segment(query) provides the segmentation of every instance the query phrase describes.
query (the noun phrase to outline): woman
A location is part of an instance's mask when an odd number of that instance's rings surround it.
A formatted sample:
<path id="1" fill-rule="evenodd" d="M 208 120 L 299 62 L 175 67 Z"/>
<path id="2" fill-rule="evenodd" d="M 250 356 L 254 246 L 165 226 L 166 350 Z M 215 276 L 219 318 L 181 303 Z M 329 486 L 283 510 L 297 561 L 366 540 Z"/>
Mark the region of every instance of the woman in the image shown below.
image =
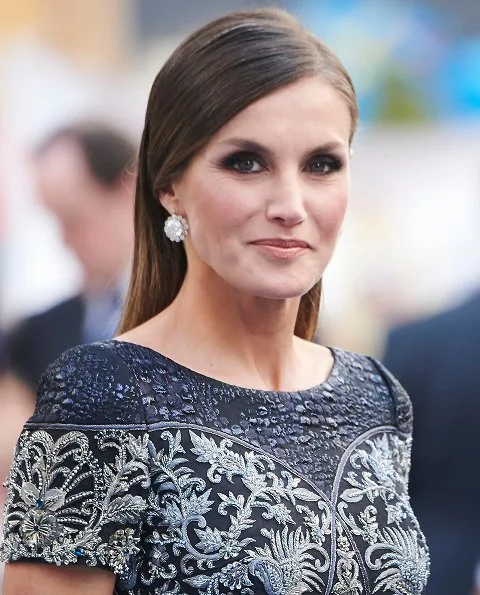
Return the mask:
<path id="1" fill-rule="evenodd" d="M 348 197 L 350 146 L 357 122 L 357 105 L 351 80 L 336 56 L 288 15 L 275 9 L 227 15 L 195 33 L 176 50 L 157 76 L 150 95 L 139 158 L 136 197 L 136 243 L 132 278 L 120 335 L 116 340 L 70 350 L 47 371 L 40 386 L 38 407 L 21 438 L 9 480 L 4 556 L 7 560 L 5 595 L 24 593 L 204 593 L 280 594 L 321 593 L 422 593 L 428 573 L 427 549 L 408 502 L 407 484 L 411 415 L 408 397 L 380 364 L 368 358 L 312 343 L 318 314 L 321 280 L 341 228 Z"/>

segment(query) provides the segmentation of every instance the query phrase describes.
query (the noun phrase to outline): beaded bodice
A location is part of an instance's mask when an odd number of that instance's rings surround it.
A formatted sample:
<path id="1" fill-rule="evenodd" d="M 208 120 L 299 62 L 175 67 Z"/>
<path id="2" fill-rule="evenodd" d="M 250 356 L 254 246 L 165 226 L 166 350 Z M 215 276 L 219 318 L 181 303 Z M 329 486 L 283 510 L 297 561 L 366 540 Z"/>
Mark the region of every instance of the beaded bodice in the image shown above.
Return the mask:
<path id="1" fill-rule="evenodd" d="M 309 390 L 285 393 L 238 388 L 198 374 L 145 347 L 113 341 L 72 349 L 51 366 L 41 382 L 37 409 L 21 436 L 9 480 L 3 557 L 8 560 L 29 558 L 57 564 L 89 564 L 111 569 L 117 574 L 117 593 L 170 593 L 299 595 L 303 593 L 353 594 L 389 593 L 419 595 L 424 591 L 429 565 L 426 545 L 411 509 L 407 492 L 412 408 L 404 391 L 380 364 L 373 359 L 334 349 L 335 364 L 327 381 Z"/>

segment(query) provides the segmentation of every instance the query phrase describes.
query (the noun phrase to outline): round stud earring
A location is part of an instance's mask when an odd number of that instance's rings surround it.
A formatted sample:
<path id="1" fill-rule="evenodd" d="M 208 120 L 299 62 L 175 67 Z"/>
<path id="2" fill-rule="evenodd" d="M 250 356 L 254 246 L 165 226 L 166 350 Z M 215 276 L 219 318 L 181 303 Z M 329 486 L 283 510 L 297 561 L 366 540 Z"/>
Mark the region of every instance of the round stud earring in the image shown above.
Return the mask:
<path id="1" fill-rule="evenodd" d="M 186 219 L 181 216 L 174 213 L 166 219 L 164 226 L 164 231 L 167 237 L 173 242 L 179 242 L 183 241 L 187 237 L 189 228 Z"/>

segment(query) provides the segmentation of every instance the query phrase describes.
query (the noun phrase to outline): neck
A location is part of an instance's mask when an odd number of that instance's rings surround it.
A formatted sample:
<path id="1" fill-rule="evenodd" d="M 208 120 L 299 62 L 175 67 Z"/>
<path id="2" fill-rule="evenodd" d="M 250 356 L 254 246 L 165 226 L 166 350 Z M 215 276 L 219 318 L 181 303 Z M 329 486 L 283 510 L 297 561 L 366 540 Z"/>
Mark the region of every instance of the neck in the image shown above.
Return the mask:
<path id="1" fill-rule="evenodd" d="M 161 331 L 171 338 L 170 348 L 173 353 L 181 351 L 181 345 L 198 345 L 195 367 L 205 370 L 208 374 L 215 377 L 232 378 L 233 383 L 238 383 L 234 378 L 237 370 L 241 370 L 247 384 L 255 387 L 279 390 L 295 382 L 295 372 L 299 363 L 296 348 L 300 340 L 294 337 L 294 329 L 300 298 L 273 300 L 241 294 L 215 275 L 200 283 L 187 274 L 178 296 L 169 308 L 158 316 L 166 327 Z M 180 338 L 175 346 L 175 337 Z"/>

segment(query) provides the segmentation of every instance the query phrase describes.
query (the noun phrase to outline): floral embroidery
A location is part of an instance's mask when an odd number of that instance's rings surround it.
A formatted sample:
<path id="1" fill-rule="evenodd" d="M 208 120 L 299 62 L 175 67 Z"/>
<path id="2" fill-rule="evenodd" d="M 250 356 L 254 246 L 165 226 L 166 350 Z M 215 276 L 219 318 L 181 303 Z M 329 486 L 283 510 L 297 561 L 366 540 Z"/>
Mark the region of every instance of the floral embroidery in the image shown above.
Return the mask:
<path id="1" fill-rule="evenodd" d="M 376 579 L 375 593 L 381 589 L 385 592 L 389 590 L 402 595 L 414 595 L 421 594 L 425 587 L 429 572 L 429 564 L 426 547 L 419 544 L 419 537 L 417 532 L 411 529 L 394 528 L 386 527 L 381 533 L 379 542 L 370 546 L 366 552 L 367 565 L 374 570 L 382 570 Z M 384 551 L 375 562 L 371 559 L 373 554 L 384 549 Z"/>
<path id="2" fill-rule="evenodd" d="M 169 545 L 180 558 L 180 569 L 186 576 L 185 583 L 207 593 L 220 593 L 223 587 L 235 588 L 247 593 L 255 577 L 264 584 L 267 593 L 276 594 L 303 593 L 322 584 L 320 575 L 328 569 L 329 556 L 322 544 L 330 530 L 331 514 L 327 504 L 320 495 L 300 485 L 302 481 L 285 470 L 275 473 L 276 465 L 268 456 L 250 451 L 241 453 L 234 451 L 231 439 L 221 439 L 219 444 L 212 438 L 190 431 L 191 453 L 196 456 L 197 463 L 206 464 L 205 479 L 194 476 L 194 471 L 188 466 L 180 430 L 175 434 L 165 431 L 160 436 L 168 445 L 168 450 L 156 451 L 154 445 L 150 443 L 150 454 L 152 458 L 152 483 L 157 494 L 149 500 L 148 522 L 152 527 L 164 527 L 163 532 L 155 529 L 149 541 L 154 544 L 155 558 L 163 557 L 156 574 L 174 579 L 178 575 L 172 560 L 165 554 Z M 224 529 L 209 526 L 207 519 L 215 507 L 218 515 L 230 517 L 229 527 Z M 226 493 L 218 491 L 216 500 L 211 497 L 212 489 L 208 484 L 220 484 L 224 477 L 233 488 Z M 305 522 L 305 528 L 298 527 L 290 532 L 287 525 L 294 524 L 293 511 Z M 260 522 L 260 531 L 256 531 L 256 539 L 242 536 Z M 275 526 L 283 526 L 282 530 L 267 529 L 265 521 L 273 522 Z M 264 544 L 248 550 L 247 545 L 257 543 L 262 535 Z M 215 563 L 222 560 L 236 560 L 219 568 Z M 316 503 L 316 513 L 305 506 L 305 502 Z M 149 580 L 147 576 L 141 575 L 145 585 Z M 244 493 L 235 493 L 233 487 L 236 487 Z M 190 525 L 195 525 L 193 531 L 188 532 Z M 214 569 L 210 575 L 205 570 Z"/>
<path id="3" fill-rule="evenodd" d="M 25 557 L 42 558 L 49 562 L 64 564 L 76 562 L 78 558 L 85 558 L 87 564 L 94 565 L 99 561 L 119 573 L 126 571 L 130 555 L 136 551 L 132 544 L 133 529 L 124 529 L 123 553 L 120 557 L 114 553 L 122 540 L 118 533 L 111 536 L 108 546 L 101 545 L 101 535 L 111 523 L 131 523 L 134 527 L 146 506 L 144 498 L 128 493 L 138 485 L 147 488 L 149 484 L 149 475 L 147 467 L 147 435 L 135 437 L 124 431 L 113 432 L 104 430 L 95 435 L 96 448 L 109 453 L 102 467 L 92 451 L 86 434 L 76 431 L 63 434 L 55 441 L 48 432 L 41 430 L 31 433 L 27 431 L 22 434 L 16 458 L 10 474 L 5 523 L 6 537 L 2 547 L 4 557 L 12 561 Z"/>
<path id="4" fill-rule="evenodd" d="M 131 557 L 141 550 L 135 545 L 139 542 L 139 538 L 135 536 L 134 530 L 130 528 L 118 530 L 110 537 L 107 544 L 100 545 L 98 549 L 99 557 L 102 562 L 114 570 L 115 573 L 120 574 L 124 571 Z"/>
<path id="5" fill-rule="evenodd" d="M 349 461 L 353 470 L 346 473 L 345 482 L 351 486 L 340 492 L 339 513 L 352 535 L 360 537 L 368 546 L 365 552 L 365 562 L 368 569 L 376 571 L 373 592 L 395 593 L 401 595 L 420 595 L 424 590 L 429 573 L 429 561 L 427 547 L 411 509 L 407 491 L 404 469 L 409 467 L 410 441 L 403 441 L 396 435 L 384 433 L 376 438 L 368 440 L 350 456 Z M 360 505 L 365 502 L 365 508 L 356 516 L 348 512 L 351 504 Z M 386 526 L 381 527 L 379 519 L 384 517 Z"/>
<path id="6" fill-rule="evenodd" d="M 342 526 L 338 525 L 337 552 L 337 564 L 336 568 L 337 582 L 334 584 L 332 593 L 335 595 L 359 595 L 364 592 L 362 585 L 359 579 L 359 566 L 358 562 L 355 558 L 355 553 L 351 547 L 348 539 L 344 534 Z"/>
<path id="7" fill-rule="evenodd" d="M 162 595 L 195 592 L 205 595 L 220 595 L 237 592 L 241 595 L 255 595 L 260 587 L 268 595 L 298 595 L 321 592 L 336 595 L 364 595 L 381 592 L 402 595 L 421 595 L 428 575 L 428 552 L 408 502 L 404 469 L 408 462 L 409 444 L 393 433 L 381 432 L 353 448 L 342 475 L 335 515 L 325 495 L 264 452 L 252 449 L 232 438 L 187 427 L 146 432 L 117 430 L 59 432 L 39 430 L 23 432 L 10 478 L 3 555 L 5 559 L 38 558 L 58 564 L 83 563 L 111 568 L 119 577 L 117 591 L 140 595 L 161 588 Z M 332 534 L 335 538 L 335 550 L 331 556 Z"/>

